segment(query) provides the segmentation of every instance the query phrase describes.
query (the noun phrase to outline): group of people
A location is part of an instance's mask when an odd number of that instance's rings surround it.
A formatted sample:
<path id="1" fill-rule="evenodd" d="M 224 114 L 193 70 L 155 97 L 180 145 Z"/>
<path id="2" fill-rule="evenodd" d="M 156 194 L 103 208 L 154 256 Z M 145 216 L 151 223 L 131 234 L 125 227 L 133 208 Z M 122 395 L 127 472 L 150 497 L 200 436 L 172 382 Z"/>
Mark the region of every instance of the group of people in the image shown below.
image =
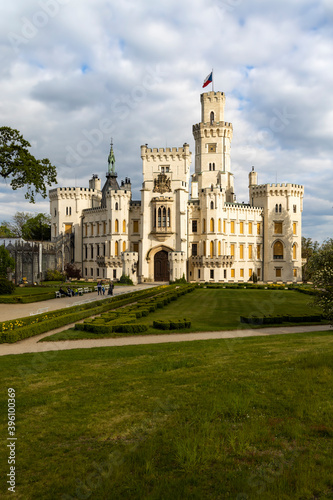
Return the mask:
<path id="1" fill-rule="evenodd" d="M 62 296 L 69 296 L 67 297 L 77 296 L 79 292 L 77 288 L 72 289 L 69 285 L 66 289 L 62 289 L 64 288 L 60 287 L 59 292 Z M 97 285 L 97 289 L 98 295 L 105 295 L 105 285 L 98 281 Z M 114 296 L 113 295 L 113 293 L 114 285 L 111 281 L 108 290 L 108 295 Z"/>
<path id="2" fill-rule="evenodd" d="M 105 295 L 105 285 L 100 282 L 98 282 L 97 285 L 97 289 L 98 295 Z M 111 281 L 108 290 L 108 295 L 111 295 L 112 297 L 113 293 L 114 285 Z"/>
<path id="3" fill-rule="evenodd" d="M 78 295 L 78 290 L 77 288 L 73 289 L 68 286 L 67 289 L 68 290 L 65 290 L 61 287 L 60 286 L 59 293 L 62 295 L 71 297 L 74 296 Z"/>

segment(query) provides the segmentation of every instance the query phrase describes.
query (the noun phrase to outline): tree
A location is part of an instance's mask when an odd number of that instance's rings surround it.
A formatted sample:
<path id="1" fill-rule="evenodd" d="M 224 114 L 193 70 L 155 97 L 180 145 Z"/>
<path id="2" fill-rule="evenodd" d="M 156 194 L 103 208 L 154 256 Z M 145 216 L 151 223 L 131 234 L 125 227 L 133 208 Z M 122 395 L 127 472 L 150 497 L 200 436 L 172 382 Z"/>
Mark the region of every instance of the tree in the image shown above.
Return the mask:
<path id="1" fill-rule="evenodd" d="M 0 238 L 11 238 L 15 237 L 14 233 L 11 231 L 6 222 L 2 222 L 0 226 Z"/>
<path id="2" fill-rule="evenodd" d="M 12 222 L 8 222 L 4 221 L 2 222 L 2 226 L 4 227 L 12 233 L 13 237 L 22 238 L 23 238 L 23 235 L 24 227 L 27 222 L 32 216 L 32 214 L 27 212 L 16 212 L 12 219 Z"/>
<path id="3" fill-rule="evenodd" d="M 46 241 L 51 239 L 51 215 L 39 213 L 34 217 L 29 217 L 25 223 L 22 228 L 22 237 L 26 240 L 31 240 Z"/>
<path id="4" fill-rule="evenodd" d="M 310 271 L 312 276 L 313 283 L 317 290 L 316 303 L 323 309 L 324 313 L 333 325 L 333 239 L 328 239 L 323 243 L 318 251 L 313 254 L 309 262 Z"/>
<path id="5" fill-rule="evenodd" d="M 74 265 L 75 264 L 67 263 L 64 268 L 67 278 L 81 279 L 81 270 Z"/>
<path id="6" fill-rule="evenodd" d="M 309 281 L 311 278 L 311 272 L 309 266 L 309 262 L 313 254 L 317 252 L 319 248 L 319 243 L 316 241 L 314 241 L 310 238 L 308 238 L 302 237 L 302 259 L 306 259 L 306 263 L 303 265 L 302 270 L 302 280 L 305 281 Z"/>
<path id="7" fill-rule="evenodd" d="M 8 270 L 9 269 L 14 270 L 15 266 L 15 260 L 11 257 L 9 251 L 4 247 L 6 246 L 2 245 L 0 247 L 0 278 L 7 278 Z"/>
<path id="8" fill-rule="evenodd" d="M 52 165 L 48 159 L 37 160 L 28 150 L 31 146 L 29 142 L 25 140 L 18 130 L 7 127 L 0 127 L 0 176 L 6 179 L 10 179 L 10 184 L 13 190 L 24 187 L 26 188 L 25 198 L 34 203 L 37 194 L 41 194 L 44 199 L 47 196 L 46 185 L 50 186 L 56 182 L 56 168 Z"/>

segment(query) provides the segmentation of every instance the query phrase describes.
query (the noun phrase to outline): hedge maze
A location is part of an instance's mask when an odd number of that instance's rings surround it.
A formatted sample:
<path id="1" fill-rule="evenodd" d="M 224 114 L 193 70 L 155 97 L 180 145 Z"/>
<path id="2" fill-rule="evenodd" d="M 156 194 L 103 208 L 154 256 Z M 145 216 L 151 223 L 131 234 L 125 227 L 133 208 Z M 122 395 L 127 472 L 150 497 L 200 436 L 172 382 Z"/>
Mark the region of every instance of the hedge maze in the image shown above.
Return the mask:
<path id="1" fill-rule="evenodd" d="M 182 285 L 172 289 L 160 290 L 154 297 L 140 299 L 135 303 L 119 309 L 102 314 L 98 318 L 90 319 L 75 325 L 75 330 L 81 330 L 97 334 L 104 334 L 121 333 L 138 334 L 146 331 L 149 325 L 145 322 L 140 322 L 141 318 L 146 317 L 151 313 L 165 306 L 171 302 L 176 300 L 181 296 L 192 291 L 197 287 L 194 285 Z M 184 319 L 169 321 L 154 321 L 153 326 L 155 328 L 166 330 L 174 329 L 187 328 L 191 327 L 191 321 Z"/>

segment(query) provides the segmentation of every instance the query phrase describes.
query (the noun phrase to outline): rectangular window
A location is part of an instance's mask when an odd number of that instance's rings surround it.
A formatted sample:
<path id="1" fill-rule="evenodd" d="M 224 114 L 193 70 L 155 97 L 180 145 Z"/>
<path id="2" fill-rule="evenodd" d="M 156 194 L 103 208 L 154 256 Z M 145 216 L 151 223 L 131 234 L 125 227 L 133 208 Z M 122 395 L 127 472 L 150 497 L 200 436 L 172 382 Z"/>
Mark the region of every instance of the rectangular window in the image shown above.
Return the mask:
<path id="1" fill-rule="evenodd" d="M 274 225 L 274 234 L 282 234 L 282 222 L 275 222 Z"/>
<path id="2" fill-rule="evenodd" d="M 71 215 L 72 214 L 71 207 L 69 207 L 69 215 Z"/>
<path id="3" fill-rule="evenodd" d="M 295 223 L 293 223 L 293 234 L 296 235 L 297 233 L 297 224 Z"/>
<path id="4" fill-rule="evenodd" d="M 235 254 L 235 246 L 236 245 L 232 244 L 230 246 L 230 252 L 231 256 L 234 256 Z"/>
<path id="5" fill-rule="evenodd" d="M 259 281 L 261 278 L 261 268 L 258 268 L 257 271 L 257 277 Z"/>
<path id="6" fill-rule="evenodd" d="M 197 244 L 192 244 L 192 256 L 197 256 Z"/>
<path id="7" fill-rule="evenodd" d="M 94 233 L 94 228 L 93 223 L 90 224 L 91 228 L 91 235 L 95 234 Z"/>
<path id="8" fill-rule="evenodd" d="M 261 253 L 260 248 L 260 244 L 257 244 L 257 259 L 258 259 L 262 258 L 260 257 Z"/>
<path id="9" fill-rule="evenodd" d="M 134 233 L 138 233 L 139 231 L 139 222 L 138 220 L 134 220 L 133 223 L 133 231 Z"/>
<path id="10" fill-rule="evenodd" d="M 253 251 L 253 245 L 251 244 L 249 244 L 248 249 L 248 258 L 251 259 L 252 259 Z"/>
<path id="11" fill-rule="evenodd" d="M 249 222 L 248 225 L 248 234 L 253 234 L 253 227 L 252 222 Z"/>
<path id="12" fill-rule="evenodd" d="M 88 272 L 87 268 L 85 268 L 85 276 L 87 276 Z"/>
<path id="13" fill-rule="evenodd" d="M 66 216 L 68 216 L 68 207 L 66 207 Z"/>
<path id="14" fill-rule="evenodd" d="M 232 221 L 230 223 L 230 233 L 233 234 L 235 233 L 235 223 L 236 222 Z"/>
<path id="15" fill-rule="evenodd" d="M 71 234 L 72 232 L 72 224 L 65 224 L 65 234 Z"/>
<path id="16" fill-rule="evenodd" d="M 97 243 L 97 256 L 101 255 L 100 254 L 100 247 Z"/>
<path id="17" fill-rule="evenodd" d="M 244 222 L 240 222 L 240 234 L 244 234 Z"/>
<path id="18" fill-rule="evenodd" d="M 231 278 L 234 278 L 235 276 L 235 269 L 231 269 Z"/>
<path id="19" fill-rule="evenodd" d="M 198 279 L 200 279 L 201 275 L 201 271 L 202 270 L 198 269 Z"/>
<path id="20" fill-rule="evenodd" d="M 260 235 L 260 229 L 261 231 L 260 223 L 257 223 L 257 235 Z"/>
<path id="21" fill-rule="evenodd" d="M 297 277 L 297 269 L 293 269 L 293 276 L 296 277 Z"/>
<path id="22" fill-rule="evenodd" d="M 137 243 L 133 243 L 133 250 L 134 252 L 138 252 L 139 248 L 139 244 Z"/>
<path id="23" fill-rule="evenodd" d="M 275 271 L 275 276 L 277 277 L 281 277 L 281 268 L 276 268 Z"/>
<path id="24" fill-rule="evenodd" d="M 88 234 L 88 226 L 89 225 L 85 224 L 85 235 L 87 238 Z"/>
<path id="25" fill-rule="evenodd" d="M 227 277 L 227 270 L 224 270 L 224 279 L 228 278 Z"/>
<path id="26" fill-rule="evenodd" d="M 240 270 L 240 277 L 243 278 L 244 276 L 244 270 L 242 267 Z"/>
<path id="27" fill-rule="evenodd" d="M 113 279 L 116 279 L 117 277 L 117 273 L 115 268 L 113 271 Z"/>
<path id="28" fill-rule="evenodd" d="M 226 233 L 226 222 L 227 221 L 223 220 L 223 232 Z"/>
<path id="29" fill-rule="evenodd" d="M 239 249 L 239 257 L 240 259 L 244 259 L 244 245 L 242 244 L 240 244 Z"/>
<path id="30" fill-rule="evenodd" d="M 56 216 L 57 212 L 56 207 L 54 210 L 54 216 Z"/>
<path id="31" fill-rule="evenodd" d="M 98 278 L 100 273 L 99 272 L 99 268 L 97 268 L 97 276 Z"/>
<path id="32" fill-rule="evenodd" d="M 192 220 L 192 232 L 196 233 L 197 231 L 197 220 Z"/>
<path id="33" fill-rule="evenodd" d="M 93 276 L 93 268 L 91 268 L 90 271 L 91 276 Z"/>
<path id="34" fill-rule="evenodd" d="M 252 268 L 249 268 L 249 278 L 251 278 L 253 273 Z"/>
<path id="35" fill-rule="evenodd" d="M 297 206 L 295 205 L 293 205 L 293 213 L 296 213 L 297 211 Z"/>
<path id="36" fill-rule="evenodd" d="M 211 269 L 210 272 L 210 279 L 214 279 L 214 270 Z"/>
<path id="37" fill-rule="evenodd" d="M 101 234 L 100 233 L 100 225 L 101 224 L 97 223 L 97 235 Z"/>
<path id="38" fill-rule="evenodd" d="M 85 245 L 85 259 L 89 258 L 88 257 L 88 247 L 89 246 Z"/>

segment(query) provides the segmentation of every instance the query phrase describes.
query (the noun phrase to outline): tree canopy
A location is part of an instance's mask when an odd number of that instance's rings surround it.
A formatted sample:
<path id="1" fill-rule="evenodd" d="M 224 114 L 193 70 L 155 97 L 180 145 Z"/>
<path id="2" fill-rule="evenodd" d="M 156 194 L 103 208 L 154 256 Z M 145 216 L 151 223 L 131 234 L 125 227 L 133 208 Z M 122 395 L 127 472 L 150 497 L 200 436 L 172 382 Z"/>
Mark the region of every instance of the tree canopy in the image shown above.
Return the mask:
<path id="1" fill-rule="evenodd" d="M 10 255 L 10 254 L 6 248 L 2 245 L 0 245 L 0 278 L 7 278 L 7 270 L 9 269 L 14 270 L 15 268 L 15 261 Z"/>
<path id="2" fill-rule="evenodd" d="M 21 238 L 28 240 L 51 240 L 51 216 L 48 214 L 44 214 L 40 213 L 36 215 L 26 212 L 17 212 L 13 217 L 11 222 L 3 221 L 0 226 L 0 236 L 8 238 L 12 237 Z"/>
<path id="3" fill-rule="evenodd" d="M 317 290 L 317 296 L 316 301 L 318 305 L 322 307 L 325 314 L 329 320 L 333 323 L 333 238 L 327 240 L 320 246 L 319 250 L 314 253 L 313 254 L 309 261 L 309 267 L 311 274 L 311 278 Z"/>
<path id="4" fill-rule="evenodd" d="M 46 186 L 50 186 L 56 182 L 56 168 L 52 165 L 48 159 L 37 160 L 28 150 L 32 145 L 26 140 L 25 140 L 18 130 L 7 127 L 0 127 L 0 176 L 10 180 L 10 184 L 13 190 L 24 187 L 26 188 L 25 198 L 34 203 L 37 194 L 41 194 L 44 199 L 47 195 Z"/>

